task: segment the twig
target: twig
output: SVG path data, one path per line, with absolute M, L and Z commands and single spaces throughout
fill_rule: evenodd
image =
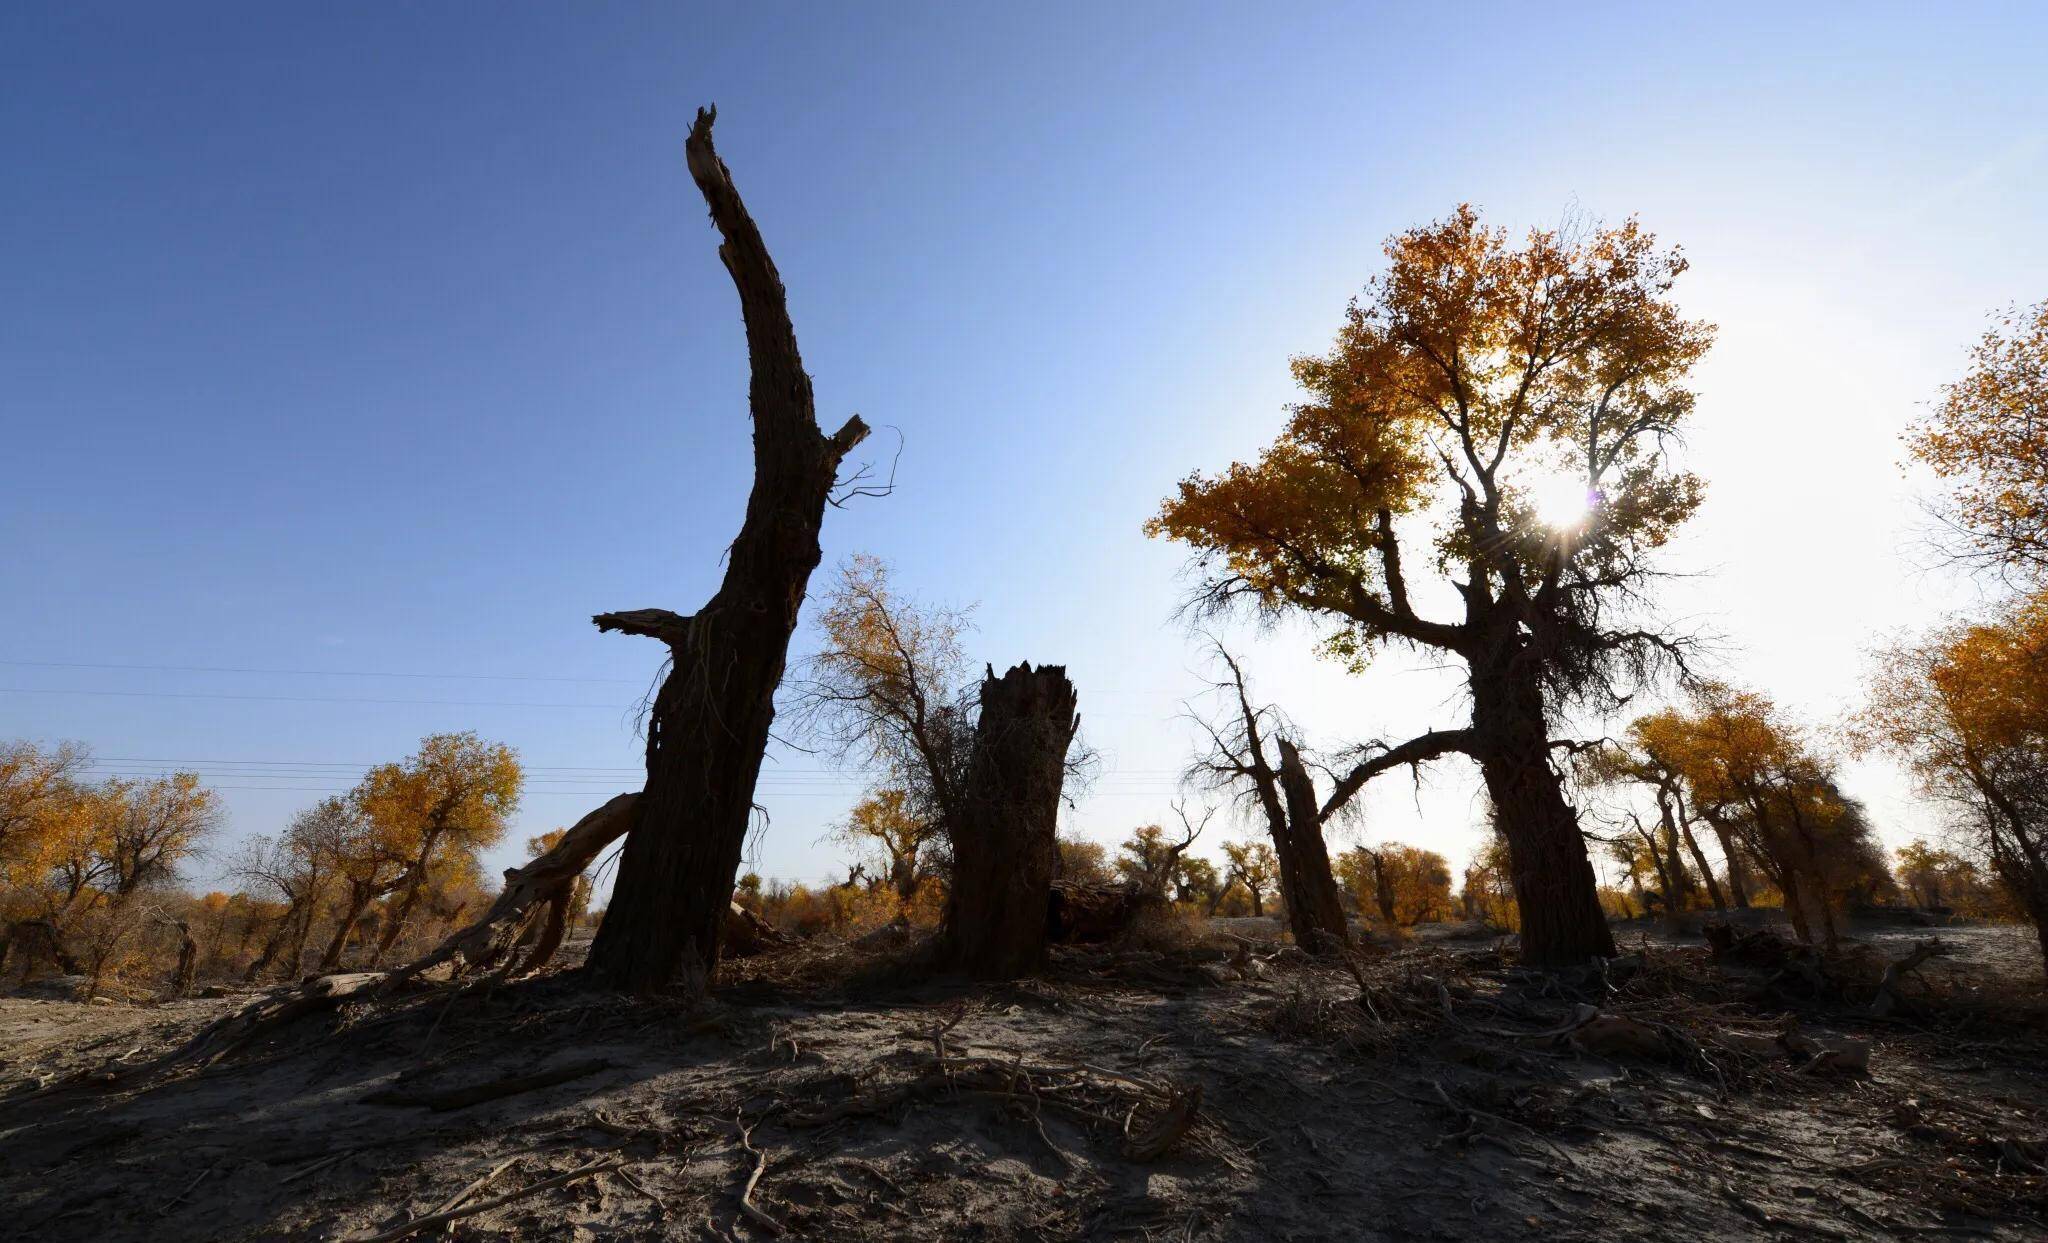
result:
M 158 1211 L 159 1216 L 168 1214 L 179 1204 L 183 1202 L 200 1183 L 218 1168 L 218 1161 L 203 1171 L 195 1178 L 174 1198 L 162 1206 Z
M 664 1199 L 643 1185 L 626 1169 L 622 1167 L 616 1171 L 621 1180 L 640 1194 L 654 1203 L 661 1216 L 665 1219 L 669 1216 L 668 1205 Z
M 766 1153 L 751 1144 L 751 1132 L 754 1124 L 742 1124 L 735 1118 L 742 1149 L 756 1156 L 755 1166 L 744 1184 L 739 1201 L 741 1210 L 751 1219 L 774 1235 L 781 1236 L 787 1229 L 778 1220 L 753 1204 L 751 1197 L 766 1168 L 767 1160 Z
M 351 1148 L 331 1155 L 313 1162 L 297 1171 L 278 1180 L 277 1185 L 283 1186 L 343 1160 L 354 1153 L 356 1149 Z
M 613 1171 L 625 1164 L 622 1160 L 595 1161 L 577 1169 L 471 1205 L 420 1217 L 378 1234 L 353 1238 L 349 1243 L 394 1243 L 424 1229 L 488 1211 L 530 1196 L 539 1192 L 587 1177 Z
M 493 1181 L 526 1153 L 522 1152 L 507 1158 L 484 1174 L 463 1187 L 436 1209 L 434 1213 L 439 1214 L 450 1212 Z

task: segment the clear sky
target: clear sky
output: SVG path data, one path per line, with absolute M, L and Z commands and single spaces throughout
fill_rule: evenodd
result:
M 1866 642 L 1970 601 L 1968 588 L 1914 568 L 1915 480 L 1900 473 L 1897 432 L 1952 375 L 1991 308 L 2048 297 L 2048 14 L 2041 6 L 929 5 L 125 5 L 10 3 L 0 16 L 0 736 L 86 741 L 111 773 L 194 767 L 226 790 L 234 833 L 275 831 L 295 809 L 437 730 L 470 728 L 517 746 L 534 774 L 516 838 L 568 822 L 638 780 L 633 708 L 657 665 L 654 643 L 596 633 L 590 613 L 639 606 L 694 610 L 713 588 L 749 482 L 744 350 L 735 299 L 680 154 L 694 108 L 716 101 L 719 144 L 782 269 L 825 423 L 857 411 L 903 445 L 896 493 L 828 514 L 827 559 L 874 551 L 919 596 L 977 606 L 976 660 L 1066 662 L 1106 769 L 1073 826 L 1106 842 L 1161 814 L 1190 741 L 1173 716 L 1199 685 L 1199 650 L 1172 621 L 1183 554 L 1138 530 L 1177 477 L 1252 453 L 1279 428 L 1290 354 L 1324 348 L 1388 235 L 1469 201 L 1516 229 L 1579 210 L 1642 220 L 1691 255 L 1684 307 L 1720 324 L 1686 461 L 1710 480 L 1709 501 L 1671 564 L 1704 575 L 1671 590 L 1668 610 L 1724 636 L 1724 669 L 1823 724 L 1853 699 Z M 1450 719 L 1456 679 L 1397 660 L 1361 679 L 1314 659 L 1302 631 L 1240 635 L 1257 686 L 1328 746 Z M 784 751 L 764 779 L 763 874 L 820 877 L 840 853 L 819 841 L 861 780 Z M 1366 832 L 1462 854 L 1474 841 L 1474 781 L 1454 765 L 1374 793 Z M 1849 778 L 1894 841 L 1931 824 L 1893 771 L 1855 764 Z

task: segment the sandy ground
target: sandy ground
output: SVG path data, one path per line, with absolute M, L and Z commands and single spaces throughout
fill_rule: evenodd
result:
M 1598 1056 L 1544 1034 L 1586 993 L 1505 965 L 1490 940 L 1432 934 L 1372 960 L 1362 980 L 1270 944 L 1063 953 L 1044 978 L 1003 986 L 842 984 L 849 953 L 810 950 L 741 966 L 716 1004 L 693 1011 L 585 992 L 568 976 L 317 1016 L 209 1068 L 138 1087 L 63 1087 L 63 1076 L 165 1048 L 244 999 L 195 1000 L 154 1007 L 0 998 L 0 1238 L 126 1240 L 363 1238 L 435 1211 L 476 1179 L 496 1173 L 468 1205 L 597 1165 L 597 1171 L 454 1222 L 454 1237 L 581 1239 L 879 1239 L 1684 1239 L 1937 1237 L 2041 1240 L 2048 1206 L 2048 1032 L 2030 991 L 2039 969 L 2021 929 L 1942 928 L 1956 954 L 1929 967 L 1917 1010 L 1881 1021 L 1846 1003 L 1802 1012 L 1807 1029 L 1874 1041 L 1868 1075 L 1675 1054 Z M 1789 1009 L 1741 980 L 1726 985 L 1687 939 L 1635 927 L 1620 932 L 1637 974 L 1590 987 L 1599 1005 L 1687 1031 L 1772 1028 Z M 1200 1088 L 1196 1124 L 1156 1159 L 1135 1144 L 1174 1092 Z M 570 1076 L 467 1107 L 432 1094 L 513 1077 Z M 1928 930 L 1864 929 L 1871 954 L 1894 957 Z M 1271 926 L 1238 922 L 1218 933 L 1271 936 Z

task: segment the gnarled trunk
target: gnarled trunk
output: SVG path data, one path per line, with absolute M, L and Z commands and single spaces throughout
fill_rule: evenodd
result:
M 1276 740 L 1280 756 L 1278 780 L 1284 803 L 1284 818 L 1273 825 L 1273 838 L 1280 869 L 1281 890 L 1289 925 L 1297 944 L 1312 955 L 1336 954 L 1350 944 L 1349 931 L 1321 828 L 1318 805 L 1312 780 L 1293 741 L 1283 735 Z
M 700 612 L 688 618 L 656 608 L 595 616 L 598 628 L 658 638 L 667 645 L 673 663 L 649 713 L 646 750 L 647 780 L 620 861 L 611 904 L 590 951 L 588 968 L 595 977 L 623 990 L 647 993 L 676 984 L 693 993 L 709 987 L 742 849 L 789 641 L 811 573 L 821 559 L 818 532 L 841 459 L 867 432 L 857 417 L 829 439 L 816 426 L 811 383 L 803 368 L 778 272 L 711 140 L 715 110 L 700 111 L 685 147 L 689 169 L 724 240 L 719 253 L 739 293 L 749 346 L 755 478 L 740 534 L 730 547 L 722 586 Z
M 980 689 L 980 711 L 964 804 L 954 832 L 954 867 L 946 914 L 945 955 L 947 961 L 979 979 L 1005 979 L 1027 974 L 1041 965 L 1047 943 L 1051 888 L 1058 861 L 1056 825 L 1067 752 L 1077 728 L 1076 693 L 1062 667 L 1019 664 L 998 680 L 990 669 Z
M 1477 756 L 1499 827 L 1509 846 L 1513 885 L 1520 913 L 1522 961 L 1537 967 L 1562 967 L 1615 956 L 1614 940 L 1598 900 L 1597 883 L 1575 815 L 1563 795 L 1560 779 L 1552 766 L 1540 687 L 1528 675 L 1512 671 L 1472 678 Z

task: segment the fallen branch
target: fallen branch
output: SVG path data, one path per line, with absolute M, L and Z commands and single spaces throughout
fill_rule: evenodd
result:
M 752 1125 L 743 1125 L 735 1119 L 742 1149 L 756 1157 L 756 1162 L 742 1189 L 739 1202 L 742 1212 L 773 1235 L 782 1235 L 786 1229 L 782 1223 L 752 1203 L 752 1195 L 765 1170 L 767 1161 L 766 1153 L 751 1144 Z
M 1948 956 L 1950 950 L 1944 943 L 1937 939 L 1918 943 L 1906 956 L 1887 965 L 1879 984 L 1871 1006 L 1871 1014 L 1875 1017 L 1884 1017 L 1894 1012 L 1903 1002 L 1896 990 L 1906 977 L 1932 958 Z
M 599 1160 L 576 1169 L 484 1201 L 422 1216 L 377 1234 L 353 1237 L 345 1243 L 394 1243 L 421 1231 L 463 1218 L 480 1214 L 546 1190 L 588 1177 L 616 1170 L 626 1163 L 621 1160 Z
M 526 1153 L 519 1153 L 505 1159 L 485 1173 L 459 1190 L 445 1201 L 435 1210 L 435 1214 L 445 1214 L 455 1209 L 489 1184 L 518 1161 Z

